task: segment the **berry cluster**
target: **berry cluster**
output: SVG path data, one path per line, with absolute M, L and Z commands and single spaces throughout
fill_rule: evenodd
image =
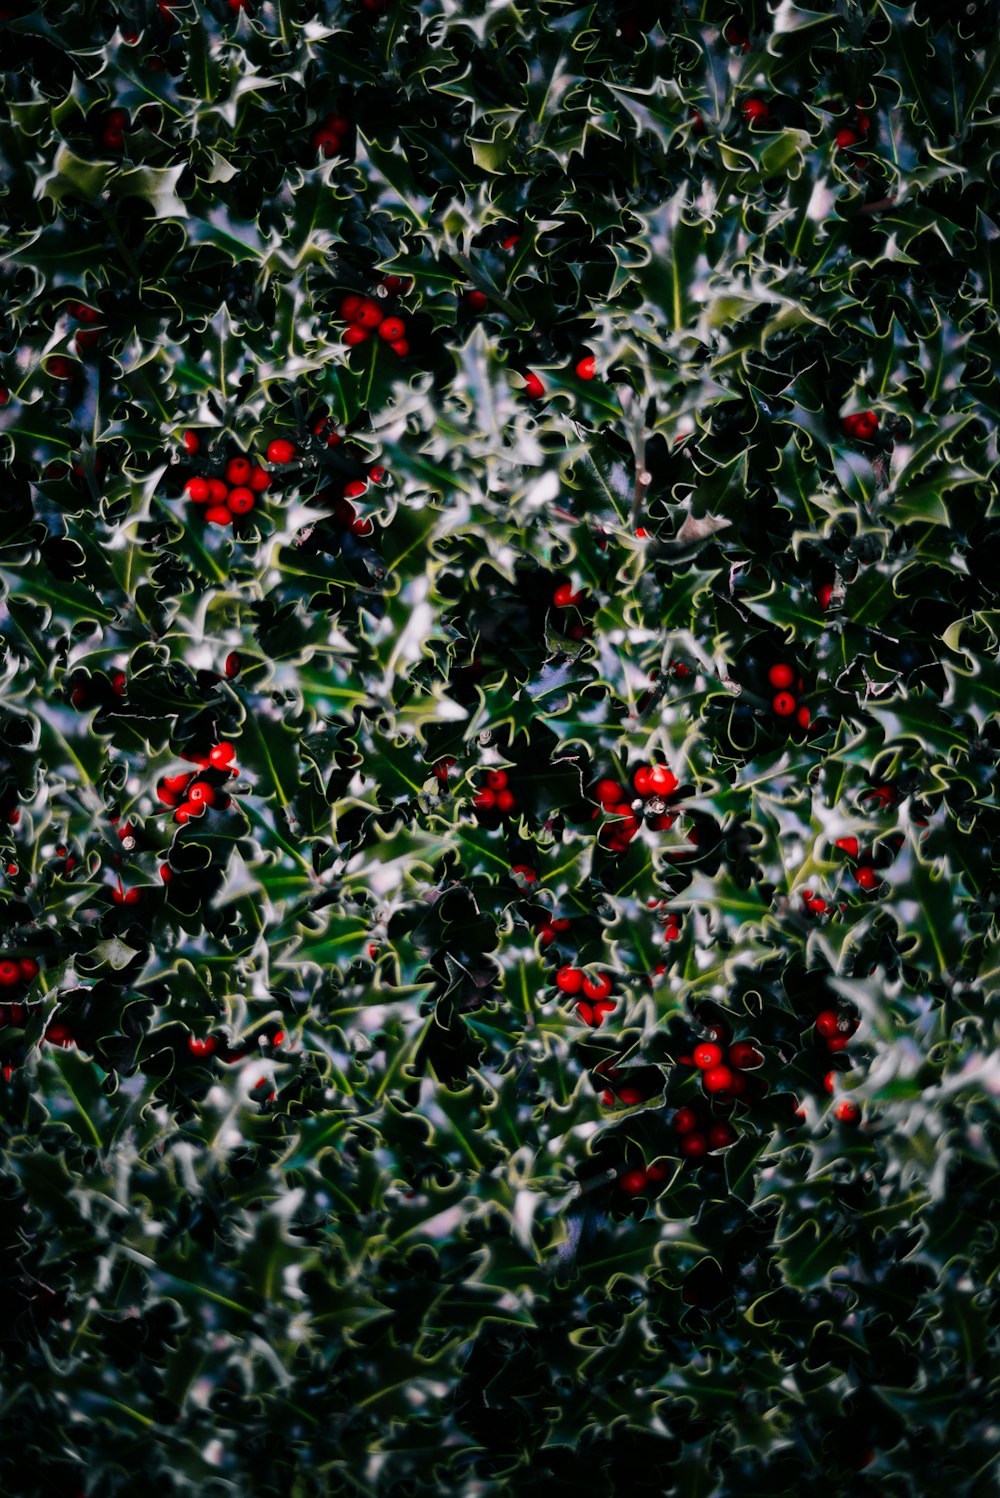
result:
M 865 412 L 849 414 L 842 419 L 841 426 L 844 433 L 855 440 L 866 443 L 872 442 L 879 427 L 879 416 L 873 411 L 869 410 Z
M 343 297 L 340 304 L 340 315 L 349 324 L 343 336 L 344 343 L 351 347 L 367 342 L 374 332 L 401 357 L 410 354 L 410 345 L 406 337 L 406 323 L 402 317 L 386 312 L 378 299 L 351 292 Z M 398 290 L 402 283 L 399 277 L 386 277 L 382 287 L 390 288 L 392 282 Z
M 619 1189 L 626 1195 L 633 1196 L 643 1193 L 651 1184 L 656 1185 L 662 1183 L 668 1172 L 668 1167 L 660 1161 L 647 1166 L 634 1167 L 622 1173 L 618 1178 Z
M 605 1017 L 616 1009 L 617 1000 L 611 997 L 613 986 L 611 978 L 605 973 L 601 973 L 594 979 L 589 978 L 582 968 L 567 964 L 558 970 L 555 981 L 558 989 L 568 996 L 585 995 L 574 1007 L 578 1016 L 584 1024 L 596 1028 L 601 1026 Z
M 264 469 L 244 456 L 236 456 L 227 463 L 224 477 L 192 477 L 184 484 L 184 492 L 192 503 L 205 506 L 205 521 L 222 527 L 232 525 L 235 519 L 247 516 L 255 507 L 258 496 L 269 487 L 270 477 Z
M 477 812 L 488 812 L 497 811 L 504 815 L 508 815 L 516 809 L 516 799 L 508 787 L 508 779 L 507 772 L 501 769 L 486 772 L 484 785 L 478 789 L 472 803 Z
M 314 150 L 320 152 L 327 159 L 344 153 L 344 142 L 350 131 L 350 120 L 340 112 L 330 112 L 312 134 L 312 145 Z
M 728 1121 L 723 1119 L 710 1119 L 700 1110 L 686 1106 L 677 1110 L 673 1118 L 673 1128 L 679 1136 L 677 1147 L 681 1155 L 690 1159 L 700 1159 L 712 1151 L 725 1148 L 734 1143 L 738 1136 L 736 1131 Z
M 547 913 L 538 919 L 535 928 L 543 947 L 547 947 L 556 941 L 559 935 L 567 932 L 572 924 L 569 918 L 561 917 L 550 917 Z
M 763 1056 L 751 1043 L 738 1041 L 726 1046 L 727 1034 L 723 1026 L 716 1026 L 712 1029 L 717 1038 L 712 1041 L 704 1041 L 695 1046 L 690 1056 L 680 1057 L 681 1063 L 697 1067 L 702 1073 L 702 1086 L 706 1096 L 715 1097 L 721 1103 L 728 1103 L 745 1094 L 749 1085 L 744 1073 L 763 1065 Z
M 768 672 L 768 682 L 776 690 L 771 703 L 772 709 L 779 718 L 785 719 L 793 717 L 801 730 L 808 730 L 811 725 L 811 716 L 807 706 L 800 703 L 790 689 L 794 684 L 797 692 L 802 692 L 804 685 L 803 680 L 788 663 L 781 662 L 771 666 Z
M 157 786 L 157 797 L 165 807 L 174 810 L 174 820 L 182 825 L 194 818 L 200 817 L 210 808 L 225 810 L 230 804 L 230 799 L 211 778 L 206 778 L 195 772 L 182 772 L 178 774 L 161 777 Z M 190 754 L 185 756 L 205 770 L 216 773 L 221 777 L 220 784 L 224 784 L 225 777 L 237 776 L 240 769 L 234 764 L 235 748 L 231 743 L 216 744 L 207 754 Z M 161 870 L 161 876 L 167 883 L 170 876 Z
M 552 603 L 554 608 L 561 611 L 571 609 L 582 611 L 588 605 L 589 595 L 585 589 L 575 589 L 571 582 L 565 581 L 557 586 L 553 594 Z M 560 621 L 559 626 L 568 637 L 577 641 L 593 637 L 593 625 L 577 618 L 572 618 L 565 622 Z

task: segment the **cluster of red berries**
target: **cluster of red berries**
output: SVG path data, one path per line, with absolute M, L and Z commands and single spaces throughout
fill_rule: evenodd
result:
M 854 112 L 854 127 L 843 126 L 837 129 L 834 136 L 835 144 L 838 149 L 847 149 L 859 144 L 869 133 L 871 126 L 871 121 L 861 100 L 857 100 L 855 105 Z
M 836 840 L 835 846 L 847 855 L 855 865 L 854 877 L 858 885 L 864 890 L 869 892 L 876 889 L 883 880 L 874 866 L 874 853 L 870 850 L 862 852 L 857 837 L 850 836 Z M 885 839 L 891 850 L 890 858 L 896 854 L 902 846 L 904 839 L 901 832 Z
M 712 1151 L 725 1148 L 735 1142 L 739 1135 L 728 1121 L 722 1119 L 708 1120 L 692 1107 L 681 1107 L 674 1115 L 673 1126 L 678 1136 L 678 1150 L 685 1158 L 700 1159 Z
M 516 809 L 516 799 L 508 787 L 507 771 L 500 769 L 486 772 L 484 785 L 478 789 L 472 803 L 475 809 L 480 812 L 498 811 L 506 816 Z
M 801 729 L 808 730 L 811 725 L 811 717 L 808 707 L 804 704 L 799 704 L 796 697 L 789 689 L 795 684 L 797 692 L 802 692 L 804 684 L 802 677 L 797 675 L 793 667 L 786 663 L 778 663 L 770 667 L 767 680 L 776 691 L 771 704 L 773 712 L 780 718 L 789 718 L 794 715 L 796 722 Z
M 226 466 L 224 478 L 191 477 L 184 485 L 184 492 L 193 504 L 206 505 L 205 520 L 221 527 L 232 525 L 235 519 L 244 517 L 254 510 L 258 496 L 269 487 L 270 479 L 265 470 L 245 457 L 239 456 L 231 459 Z
M 751 1043 L 739 1040 L 726 1047 L 726 1032 L 722 1026 L 712 1027 L 718 1039 L 701 1042 L 695 1046 L 690 1056 L 679 1057 L 682 1064 L 694 1065 L 702 1072 L 702 1086 L 706 1095 L 716 1097 L 719 1102 L 726 1103 L 744 1095 L 748 1089 L 748 1083 L 744 1073 L 763 1065 L 763 1056 Z
M 868 443 L 873 440 L 878 429 L 879 423 L 879 416 L 873 411 L 869 410 L 862 413 L 849 414 L 842 419 L 841 426 L 844 434 L 858 441 Z
M 546 914 L 540 918 L 535 927 L 543 947 L 548 947 L 556 941 L 559 935 L 568 931 L 572 924 L 570 918 L 560 917 L 550 917 Z
M 651 1185 L 658 1185 L 664 1180 L 668 1172 L 668 1166 L 661 1162 L 655 1162 L 648 1166 L 631 1168 L 620 1175 L 617 1183 L 620 1190 L 626 1195 L 633 1196 L 641 1194 Z
M 612 851 L 618 852 L 626 850 L 638 831 L 639 821 L 632 808 L 632 804 L 620 783 L 609 778 L 603 778 L 597 782 L 594 793 L 602 808 L 617 819 L 610 830 L 606 846 Z M 671 796 L 677 789 L 679 782 L 666 765 L 654 764 L 640 767 L 633 774 L 633 784 L 637 797 L 645 801 L 653 800 L 656 806 L 646 817 L 646 824 L 653 830 L 669 830 L 677 814 L 668 812 L 658 804 L 664 798 Z
M 851 1036 L 858 1030 L 859 1022 L 857 1018 L 843 1011 L 824 1009 L 818 1015 L 815 1022 L 815 1030 L 825 1041 L 827 1050 L 835 1054 L 846 1050 Z
M 350 120 L 340 112 L 330 112 L 313 133 L 312 138 L 313 149 L 320 152 L 327 159 L 343 153 L 345 140 L 351 128 Z
M 86 325 L 75 332 L 75 343 L 78 353 L 82 355 L 92 350 L 99 343 L 102 329 L 93 325 L 101 323 L 102 315 L 100 310 L 78 301 L 71 301 L 67 306 L 68 315 L 77 321 Z
M 32 958 L 13 959 L 9 957 L 0 961 L 0 989 L 11 989 L 23 984 L 30 984 L 38 974 L 40 965 Z M 0 1006 L 0 1023 L 20 1023 L 23 1016 L 3 1018 L 3 1011 L 13 1008 L 22 1010 L 21 1004 L 12 1006 Z
M 124 140 L 124 131 L 130 127 L 129 115 L 125 109 L 115 108 L 108 112 L 103 119 L 100 136 L 101 143 L 109 150 L 118 151 L 123 150 Z
M 611 978 L 605 973 L 601 973 L 594 979 L 589 978 L 582 968 L 567 964 L 558 970 L 555 981 L 558 989 L 569 996 L 585 995 L 574 1007 L 578 1016 L 584 1024 L 596 1028 L 601 1026 L 605 1017 L 616 1009 L 617 1000 L 611 997 L 613 986 Z
M 351 347 L 367 342 L 374 332 L 401 357 L 410 354 L 410 345 L 406 337 L 406 323 L 402 317 L 387 312 L 376 298 L 353 293 L 343 296 L 340 305 L 340 315 L 349 324 L 343 336 L 344 343 Z M 400 277 L 391 276 L 385 278 L 382 284 L 392 292 L 404 286 Z
M 162 777 L 157 784 L 157 797 L 164 806 L 174 811 L 174 820 L 181 825 L 201 816 L 210 808 L 225 810 L 230 804 L 230 797 L 196 772 L 183 772 Z M 239 768 L 234 764 L 235 748 L 231 743 L 221 743 L 214 746 L 207 755 L 186 755 L 202 768 L 227 773 L 230 777 L 239 775 Z

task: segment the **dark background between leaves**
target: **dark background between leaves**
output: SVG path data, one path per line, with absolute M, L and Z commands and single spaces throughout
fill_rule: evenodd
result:
M 13 1495 L 264 1495 L 741 1494 L 977 1495 L 993 1491 L 997 1425 L 997 837 L 999 516 L 997 512 L 998 28 L 993 4 L 689 4 L 337 3 L 7 4 L 0 20 L 2 746 L 3 951 L 40 962 L 22 1017 L 1 1030 L 2 1489 Z M 730 1110 L 738 1142 L 700 1164 L 681 1160 L 671 1117 L 700 1093 L 680 1055 L 721 1019 L 763 1052 L 762 1087 Z M 300 449 L 250 518 L 224 534 L 180 497 L 184 480 L 281 435 Z M 592 786 L 658 757 L 681 778 L 676 825 L 610 851 Z M 236 743 L 232 807 L 181 829 L 156 801 L 157 781 L 217 737 Z M 412 280 L 395 304 L 412 352 L 342 345 L 339 300 L 390 272 Z M 573 961 L 609 971 L 619 1004 L 600 1030 L 582 1026 L 553 975 Z M 768 667 L 781 659 L 801 671 L 813 727 L 789 733 L 769 709 Z M 507 818 L 472 811 L 477 769 L 506 765 L 518 805 Z M 840 1002 L 861 1020 L 849 1050 L 831 1061 L 813 1028 L 817 1011 Z M 377 461 L 390 476 L 356 503 L 372 535 L 346 531 L 330 502 Z M 854 835 L 885 880 L 867 895 L 833 844 Z M 352 121 L 343 156 L 317 157 L 311 135 L 333 109 Z M 863 1115 L 856 1130 L 836 1123 L 822 1079 L 831 1064 Z M 644 1104 L 606 1108 L 601 1063 L 634 1080 Z M 658 1159 L 669 1169 L 648 1195 L 625 1196 L 618 1175 Z M 70 306 L 81 299 L 102 313 L 96 345 L 80 353 Z M 871 407 L 880 421 L 870 445 L 843 435 L 842 416 Z M 871 128 L 853 151 L 833 145 L 861 101 Z M 101 144 L 109 109 L 129 112 L 121 152 Z M 332 449 L 312 429 L 324 412 L 350 440 Z M 561 582 L 587 590 L 579 610 L 551 606 Z M 69 1025 L 76 1047 L 40 1043 L 51 1021 Z M 538 942 L 545 916 L 572 921 L 551 947 Z M 664 943 L 660 899 L 680 918 L 680 939 Z M 740 110 L 751 95 L 771 110 L 752 130 Z

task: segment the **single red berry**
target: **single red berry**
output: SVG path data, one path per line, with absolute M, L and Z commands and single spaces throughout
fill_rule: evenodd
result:
M 810 728 L 812 722 L 810 712 L 808 707 L 805 705 L 798 707 L 795 715 L 798 726 L 804 731 Z
M 210 807 L 215 804 L 216 796 L 215 789 L 208 782 L 196 781 L 191 787 L 188 793 L 188 805 L 202 805 Z
M 356 325 L 352 325 L 345 330 L 343 337 L 343 342 L 350 347 L 354 347 L 369 341 L 371 334 L 367 329 Z
M 202 1039 L 189 1034 L 187 1042 L 189 1050 L 194 1056 L 205 1056 L 213 1054 L 216 1048 L 216 1043 L 213 1037 L 209 1036 Z
M 583 992 L 590 1000 L 602 1000 L 607 998 L 612 991 L 612 981 L 608 975 L 602 973 L 593 981 L 587 978 L 583 979 Z
M 606 809 L 610 809 L 623 803 L 625 799 L 625 791 L 618 781 L 608 778 L 602 778 L 597 783 L 594 789 L 595 799 Z
M 387 470 L 383 467 L 379 465 L 375 465 L 369 470 L 368 477 L 371 482 L 378 484 L 383 483 L 387 476 Z
M 795 711 L 796 705 L 795 699 L 790 693 L 783 691 L 776 694 L 772 701 L 772 707 L 777 716 L 784 717 L 790 716 Z
M 363 299 L 360 294 L 350 293 L 344 296 L 340 303 L 340 315 L 346 322 L 353 322 L 356 314 L 361 305 Z
M 137 888 L 131 888 L 123 892 L 123 903 L 130 905 L 135 905 L 141 902 L 142 896 L 141 890 Z
M 626 1172 L 619 1177 L 619 1188 L 628 1195 L 636 1195 L 642 1192 L 646 1185 L 646 1172 L 641 1169 L 634 1169 Z
M 835 1107 L 834 1112 L 836 1119 L 843 1124 L 851 1126 L 857 1125 L 860 1120 L 861 1112 L 857 1104 L 849 1099 L 842 1099 Z
M 839 1053 L 847 1049 L 850 1043 L 849 1035 L 839 1033 L 829 1036 L 826 1040 L 826 1048 L 831 1053 Z
M 0 962 L 0 987 L 11 987 L 23 981 L 19 965 L 16 961 L 6 959 Z
M 839 1016 L 836 1011 L 825 1009 L 818 1014 L 815 1023 L 815 1028 L 820 1035 L 827 1037 L 838 1034 L 840 1025 Z
M 561 991 L 571 995 L 579 994 L 583 988 L 584 978 L 583 970 L 574 966 L 563 966 L 556 975 L 556 985 Z
M 224 673 L 227 678 L 232 679 L 239 675 L 242 668 L 242 664 L 240 656 L 235 652 L 230 652 L 226 658 L 224 666 Z
M 855 878 L 860 887 L 866 890 L 873 890 L 880 882 L 880 877 L 873 867 L 865 864 L 854 871 Z
M 723 1049 L 715 1042 L 704 1042 L 695 1047 L 693 1054 L 694 1064 L 699 1068 L 706 1071 L 718 1067 L 723 1059 Z
M 583 380 L 588 381 L 594 378 L 596 370 L 596 361 L 594 355 L 586 355 L 578 361 L 575 367 L 575 371 L 578 377 Z
M 770 684 L 777 689 L 785 689 L 791 686 L 795 678 L 795 673 L 792 667 L 786 663 L 772 665 L 768 672 L 768 679 Z
M 348 499 L 354 499 L 359 498 L 366 493 L 368 485 L 367 480 L 361 479 L 348 482 L 345 486 L 344 491 L 344 497 Z
M 519 864 L 511 866 L 511 874 L 530 884 L 537 882 L 537 874 L 534 869 L 527 865 L 523 864 Z
M 208 760 L 212 767 L 219 769 L 226 769 L 232 764 L 236 753 L 235 748 L 230 742 L 224 742 L 214 746 L 209 753 Z
M 398 317 L 386 317 L 378 327 L 378 336 L 387 342 L 392 343 L 404 338 L 406 330 L 404 321 Z
M 228 487 L 224 481 L 218 478 L 212 478 L 207 481 L 208 485 L 208 501 L 214 506 L 224 505 L 229 493 Z
M 478 791 L 478 793 L 473 797 L 472 804 L 477 810 L 491 810 L 495 808 L 496 804 L 496 796 L 494 792 L 487 787 Z
M 590 1004 L 583 1001 L 578 1001 L 575 1006 L 575 1011 L 581 1022 L 591 1027 L 595 1026 L 595 1021 L 594 1010 Z
M 582 591 L 575 591 L 571 583 L 563 583 L 556 588 L 553 595 L 553 603 L 555 607 L 564 608 L 579 604 L 583 597 Z
M 514 795 L 507 789 L 502 789 L 496 795 L 496 802 L 497 808 L 501 813 L 507 814 L 515 809 L 516 803 Z
M 744 119 L 751 127 L 757 123 L 765 120 L 769 117 L 770 111 L 767 103 L 758 97 L 752 96 L 745 100 L 741 108 L 741 112 Z
M 42 1038 L 45 1042 L 67 1048 L 75 1043 L 73 1034 L 69 1026 L 59 1021 L 51 1021 L 47 1027 Z
M 751 1043 L 741 1041 L 733 1044 L 728 1051 L 728 1064 L 738 1070 L 753 1069 L 763 1064 L 763 1056 Z
M 18 960 L 18 965 L 22 981 L 27 982 L 31 982 L 38 975 L 39 967 L 36 961 L 31 958 L 23 958 Z
M 709 1093 L 730 1092 L 739 1089 L 739 1081 L 745 1083 L 744 1079 L 740 1078 L 727 1065 L 715 1065 L 708 1069 L 704 1070 L 702 1080 L 704 1089 Z
M 735 1142 L 738 1136 L 729 1123 L 720 1119 L 709 1127 L 707 1138 L 710 1148 L 715 1149 L 725 1148 Z
M 210 498 L 209 482 L 205 479 L 200 477 L 195 477 L 188 480 L 184 487 L 184 491 L 193 503 L 202 504 L 207 503 Z
M 187 453 L 192 455 L 196 453 L 200 450 L 201 443 L 197 433 L 190 430 L 184 432 L 182 439 L 183 445 Z
M 46 371 L 49 375 L 58 380 L 67 380 L 71 378 L 74 371 L 74 367 L 71 361 L 61 356 L 54 356 L 47 361 Z
M 168 884 L 173 877 L 173 872 L 169 864 L 164 863 L 160 865 L 159 871 L 161 880 L 164 884 Z
M 525 394 L 532 399 L 540 399 L 545 393 L 545 387 L 538 375 L 533 372 L 528 371 L 525 376 Z
M 370 297 L 365 296 L 360 298 L 359 302 L 354 312 L 352 320 L 358 327 L 367 330 L 377 329 L 384 320 L 384 312 L 379 302 Z
M 835 144 L 838 149 L 845 149 L 858 144 L 858 137 L 852 129 L 846 127 L 842 127 L 836 131 L 834 138 Z
M 501 243 L 501 248 L 505 250 L 509 250 L 513 248 L 518 244 L 520 237 L 518 233 L 513 233 L 505 238 Z
M 825 611 L 829 609 L 833 591 L 833 583 L 818 583 L 815 589 L 815 596 L 821 609 Z
M 226 504 L 208 507 L 205 512 L 205 518 L 208 523 L 224 527 L 232 525 L 233 514 Z
M 638 795 L 643 798 L 650 796 L 653 792 L 651 769 L 647 767 L 641 767 L 634 772 L 633 779 L 633 785 Z
M 659 796 L 670 796 L 677 788 L 679 783 L 676 777 L 665 765 L 653 765 L 649 770 L 649 779 L 650 793 Z
M 248 514 L 254 509 L 256 502 L 256 496 L 250 488 L 245 486 L 240 486 L 232 489 L 227 496 L 226 505 L 233 516 L 242 516 Z
M 278 438 L 271 441 L 267 449 L 267 459 L 269 463 L 276 465 L 284 465 L 293 461 L 297 453 L 294 444 L 287 440 Z
M 556 934 L 553 928 L 549 925 L 543 925 L 538 928 L 538 933 L 542 946 L 547 947 L 553 943 L 556 938 Z
M 230 485 L 244 485 L 248 483 L 251 475 L 252 465 L 246 457 L 234 457 L 226 464 L 225 477 Z
M 673 1125 L 678 1134 L 686 1134 L 695 1130 L 698 1125 L 698 1117 L 694 1110 L 688 1107 L 682 1107 L 674 1114 Z
M 859 856 L 859 843 L 857 837 L 847 837 L 836 840 L 835 847 L 846 853 L 849 857 L 856 860 Z
M 508 784 L 508 777 L 506 771 L 502 769 L 488 771 L 486 774 L 486 783 L 490 789 L 496 792 L 505 789 Z
M 340 132 L 334 130 L 328 126 L 321 126 L 312 134 L 311 143 L 314 150 L 322 152 L 324 158 L 328 159 L 340 153 L 342 148 L 342 137 Z
M 681 1154 L 688 1158 L 702 1158 L 707 1154 L 709 1147 L 708 1140 L 705 1134 L 699 1131 L 693 1131 L 683 1135 L 678 1142 L 678 1148 Z
M 465 292 L 465 300 L 467 305 L 475 312 L 482 312 L 488 305 L 488 298 L 483 292 L 477 289 L 473 289 Z

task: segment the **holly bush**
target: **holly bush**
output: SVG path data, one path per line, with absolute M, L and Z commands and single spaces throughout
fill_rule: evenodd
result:
M 1000 528 L 997 488 L 1000 44 L 993 5 L 632 0 L 207 0 L 6 0 L 0 15 L 2 593 L 0 1051 L 3 1490 L 20 1495 L 554 1495 L 594 1486 L 627 1495 L 980 1495 L 992 1490 L 998 1434 L 998 940 Z

